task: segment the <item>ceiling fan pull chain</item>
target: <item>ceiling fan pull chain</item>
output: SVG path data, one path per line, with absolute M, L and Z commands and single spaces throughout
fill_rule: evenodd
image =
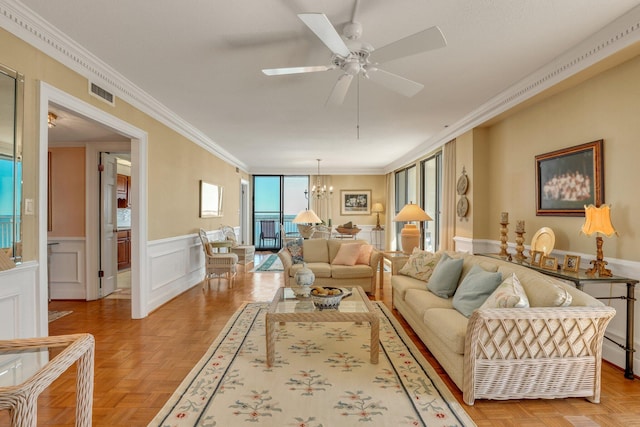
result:
M 360 137 L 360 87 L 360 75 L 358 75 L 357 82 L 357 138 L 359 141 Z

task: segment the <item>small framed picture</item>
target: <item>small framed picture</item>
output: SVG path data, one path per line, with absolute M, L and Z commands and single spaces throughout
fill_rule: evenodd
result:
M 530 265 L 539 267 L 543 254 L 543 252 L 537 251 L 531 251 L 530 255 L 531 257 Z
M 562 270 L 568 272 L 578 272 L 579 267 L 580 263 L 580 256 L 570 255 L 565 255 Z
M 543 255 L 540 263 L 540 267 L 545 269 L 552 270 L 557 270 L 558 265 L 557 258 L 549 256 L 545 256 Z

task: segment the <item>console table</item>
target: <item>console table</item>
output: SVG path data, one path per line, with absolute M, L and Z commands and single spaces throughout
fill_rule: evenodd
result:
M 623 345 L 610 338 L 605 336 L 606 339 L 614 343 L 625 351 L 625 368 L 624 377 L 630 379 L 634 379 L 633 365 L 634 343 L 634 314 L 635 292 L 635 285 L 640 281 L 633 279 L 619 276 L 603 277 L 592 275 L 587 275 L 586 270 L 581 269 L 577 272 L 567 272 L 559 270 L 553 270 L 547 269 L 524 262 L 520 262 L 502 257 L 497 254 L 479 254 L 482 255 L 500 259 L 527 267 L 549 276 L 571 282 L 575 285 L 577 289 L 582 290 L 585 284 L 598 283 L 625 283 L 627 286 L 626 296 L 594 297 L 597 299 L 621 299 L 626 300 L 626 343 Z

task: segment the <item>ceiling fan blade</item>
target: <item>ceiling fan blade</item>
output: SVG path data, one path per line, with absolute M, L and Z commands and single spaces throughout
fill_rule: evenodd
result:
M 342 104 L 347 93 L 353 78 L 353 75 L 347 74 L 342 74 L 338 79 L 332 91 L 325 104 L 326 106 L 333 105 L 340 105 Z
M 389 72 L 372 67 L 367 70 L 367 76 L 370 80 L 407 97 L 411 97 L 415 95 L 423 89 L 424 85 Z
M 269 69 L 263 69 L 262 72 L 266 75 L 270 76 L 295 74 L 325 71 L 332 69 L 334 67 L 322 66 L 304 66 L 300 67 L 279 68 Z
M 413 55 L 435 49 L 445 47 L 447 43 L 439 27 L 435 26 L 401 39 L 375 50 L 372 54 L 372 60 L 379 63 L 383 63 L 400 58 Z
M 348 57 L 350 55 L 350 51 L 343 40 L 329 20 L 324 14 L 320 13 L 303 13 L 297 15 L 334 54 L 338 55 L 344 58 Z

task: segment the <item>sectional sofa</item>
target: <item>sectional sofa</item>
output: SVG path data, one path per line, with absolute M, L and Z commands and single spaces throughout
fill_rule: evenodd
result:
M 431 254 L 416 250 L 405 265 L 391 278 L 393 305 L 406 320 L 454 382 L 462 390 L 465 403 L 473 406 L 475 399 L 507 399 L 584 397 L 593 402 L 599 402 L 602 343 L 606 326 L 615 314 L 615 310 L 572 286 L 521 265 L 488 257 L 451 252 Z M 482 286 L 476 287 L 473 281 L 480 277 L 502 280 L 479 307 L 469 306 L 468 302 L 482 292 Z M 456 272 L 450 271 L 443 275 L 440 263 L 445 258 L 462 265 L 450 292 L 442 293 L 441 282 L 447 282 Z M 515 289 L 514 279 L 521 293 L 512 295 L 510 291 Z

